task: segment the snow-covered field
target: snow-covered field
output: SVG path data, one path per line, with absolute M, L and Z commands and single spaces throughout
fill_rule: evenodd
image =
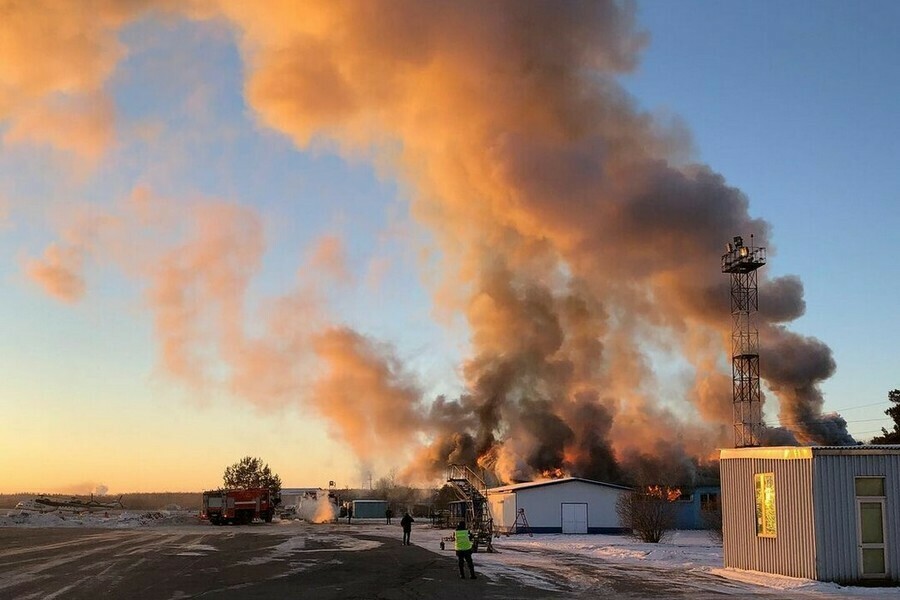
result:
M 722 545 L 714 541 L 705 532 L 679 531 L 667 543 L 645 544 L 623 536 L 601 535 L 517 535 L 497 538 L 494 544 L 497 552 L 476 554 L 476 569 L 490 579 L 513 577 L 527 585 L 543 589 L 556 590 L 574 586 L 587 588 L 594 584 L 592 578 L 604 570 L 637 570 L 642 578 L 656 579 L 661 583 L 675 581 L 683 585 L 740 596 L 741 590 L 772 591 L 784 596 L 803 598 L 900 598 L 899 588 L 844 587 L 833 584 L 762 573 L 722 568 Z M 54 513 L 24 513 L 13 510 L 0 513 L 0 527 L 71 527 L 129 529 L 146 527 L 204 529 L 210 532 L 234 531 L 228 527 L 214 527 L 199 520 L 196 511 L 165 511 L 143 512 L 114 511 L 81 515 Z M 298 536 L 276 546 L 274 555 L 303 551 L 303 537 L 336 537 L 346 541 L 357 535 L 401 539 L 401 530 L 396 524 L 389 526 L 380 520 L 354 520 L 353 524 L 312 525 L 302 521 L 276 521 L 270 526 L 261 525 L 251 528 L 254 534 L 294 534 Z M 452 558 L 451 543 L 446 544 L 447 550 L 440 550 L 440 540 L 451 532 L 417 523 L 412 532 L 412 543 L 435 553 Z M 342 544 L 344 551 L 364 551 L 379 543 L 360 539 L 357 544 Z

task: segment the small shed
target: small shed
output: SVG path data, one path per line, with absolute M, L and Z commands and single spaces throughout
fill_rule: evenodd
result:
M 514 533 L 526 531 L 525 522 L 533 533 L 625 533 L 616 511 L 616 505 L 620 496 L 632 491 L 627 487 L 574 477 L 529 482 L 487 489 L 487 498 L 496 531 Z
M 370 500 L 362 499 L 352 501 L 353 518 L 367 519 L 376 518 L 385 519 L 385 512 L 388 507 L 387 501 L 383 500 Z
M 726 567 L 753 570 L 839 583 L 900 583 L 900 445 L 843 447 L 781 447 L 726 449 L 720 452 L 724 563 Z

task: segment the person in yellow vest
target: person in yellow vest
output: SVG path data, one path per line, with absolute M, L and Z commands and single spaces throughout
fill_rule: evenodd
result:
M 460 521 L 455 531 L 455 548 L 458 559 L 458 563 L 460 578 L 465 579 L 464 568 L 464 561 L 468 566 L 471 580 L 476 578 L 472 556 L 473 546 L 469 532 L 464 521 Z

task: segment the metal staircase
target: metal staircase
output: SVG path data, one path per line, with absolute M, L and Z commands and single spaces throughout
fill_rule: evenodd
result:
M 473 542 L 477 551 L 478 547 L 482 547 L 488 552 L 493 552 L 492 542 L 493 534 L 493 520 L 491 515 L 486 493 L 487 488 L 485 483 L 469 466 L 453 464 L 449 466 L 447 480 L 452 486 L 460 499 L 466 502 L 467 507 L 466 522 L 474 537 Z

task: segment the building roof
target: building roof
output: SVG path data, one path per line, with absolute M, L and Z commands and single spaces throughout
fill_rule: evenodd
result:
M 893 455 L 900 454 L 900 445 L 857 445 L 855 446 L 786 446 L 733 448 L 720 450 L 720 459 L 724 460 L 731 459 L 744 459 L 751 458 L 788 460 L 805 459 L 810 459 L 814 456 L 827 455 Z
M 521 490 L 565 483 L 576 481 L 621 490 L 629 491 L 632 489 L 624 486 L 575 477 L 560 478 L 540 480 L 490 488 L 486 491 L 489 493 L 495 493 L 517 491 Z
M 308 492 L 312 492 L 329 491 L 322 488 L 311 487 L 307 488 L 281 488 L 281 495 L 293 495 L 302 494 Z

